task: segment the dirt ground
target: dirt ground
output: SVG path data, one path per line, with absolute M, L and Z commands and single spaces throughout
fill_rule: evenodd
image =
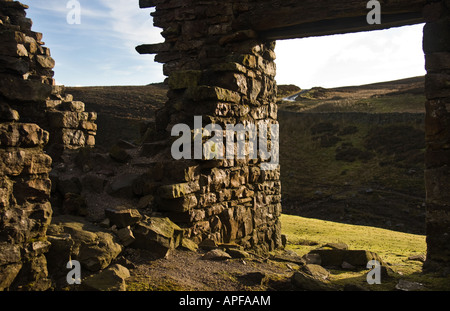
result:
M 195 252 L 176 249 L 165 259 L 152 259 L 151 255 L 144 251 L 136 250 L 127 250 L 126 258 L 130 258 L 135 269 L 131 269 L 131 276 L 127 281 L 127 290 L 134 291 L 259 291 L 289 290 L 293 289 L 291 278 L 293 274 L 300 266 L 296 263 L 274 258 L 265 258 L 255 255 L 242 259 L 210 260 L 202 259 L 206 251 L 202 250 Z

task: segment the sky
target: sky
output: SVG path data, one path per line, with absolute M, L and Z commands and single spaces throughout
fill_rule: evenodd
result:
M 33 20 L 33 30 L 44 34 L 43 40 L 57 63 L 54 69 L 56 82 L 68 86 L 144 85 L 161 82 L 165 79 L 161 64 L 154 62 L 154 55 L 140 55 L 134 50 L 137 45 L 163 42 L 160 28 L 154 27 L 150 13 L 155 9 L 139 9 L 138 0 L 21 0 L 30 7 L 27 11 L 27 16 Z M 316 86 L 331 87 L 366 84 L 424 75 L 424 57 L 422 49 L 422 35 L 423 25 L 414 25 L 386 30 L 300 39 L 277 41 L 276 53 L 277 75 L 277 84 L 294 84 L 304 89 Z M 68 22 L 74 17 L 73 2 L 78 2 L 80 6 L 79 23 Z

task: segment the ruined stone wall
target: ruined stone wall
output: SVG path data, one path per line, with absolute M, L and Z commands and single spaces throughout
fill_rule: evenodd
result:
M 48 275 L 46 256 L 51 244 L 47 241 L 46 232 L 52 217 L 52 207 L 50 203 L 51 183 L 49 176 L 52 166 L 64 150 L 78 148 L 95 144 L 95 114 L 84 112 L 84 104 L 73 100 L 70 95 L 65 95 L 63 86 L 55 86 L 52 69 L 55 64 L 42 40 L 42 34 L 31 30 L 32 22 L 26 15 L 27 6 L 16 1 L 2 0 L 0 4 L 0 164 L 0 290 L 8 289 L 25 290 L 47 290 L 51 285 Z
M 203 126 L 216 123 L 225 129 L 227 124 L 256 124 L 260 121 L 277 124 L 277 108 L 275 102 L 276 90 L 274 41 L 261 40 L 252 30 L 234 29 L 235 16 L 249 9 L 244 1 L 210 1 L 206 2 L 190 1 L 141 1 L 141 7 L 157 6 L 153 14 L 154 25 L 161 28 L 165 43 L 136 47 L 139 53 L 156 54 L 155 60 L 164 64 L 164 74 L 168 76 L 168 101 L 163 109 L 157 113 L 152 142 L 144 145 L 144 150 L 159 150 L 164 146 L 169 147 L 174 139 L 170 137 L 173 126 L 182 123 L 194 128 L 194 116 L 201 116 Z M 198 242 L 209 238 L 218 243 L 237 243 L 246 247 L 266 251 L 281 247 L 281 230 L 280 226 L 281 200 L 280 169 L 261 171 L 261 159 L 251 159 L 247 154 L 246 159 L 205 160 L 201 161 L 179 161 L 177 165 L 181 170 L 180 177 L 165 181 L 166 185 L 159 189 L 160 201 L 158 205 L 159 211 L 165 212 L 181 226 L 188 229 L 188 236 Z M 173 165 L 176 161 L 172 159 L 168 166 Z
M 438 270 L 450 266 L 450 1 L 443 1 L 428 5 L 425 11 L 427 23 L 424 29 L 424 51 L 426 55 L 426 95 L 427 99 L 426 108 L 426 139 L 427 143 L 425 176 L 427 195 L 427 261 L 424 267 L 430 270 Z
M 27 6 L 15 1 L 2 0 L 0 9 L 1 21 L 1 41 L 2 49 L 0 53 L 0 97 L 2 110 L 6 111 L 11 108 L 17 111 L 22 122 L 36 123 L 51 133 L 49 143 L 46 149 L 56 159 L 64 149 L 75 149 L 86 146 L 95 146 L 96 124 L 96 113 L 88 113 L 84 111 L 84 103 L 73 100 L 72 96 L 64 93 L 64 86 L 56 86 L 53 78 L 55 62 L 51 56 L 50 49 L 44 46 L 42 34 L 31 30 L 33 22 L 26 15 Z

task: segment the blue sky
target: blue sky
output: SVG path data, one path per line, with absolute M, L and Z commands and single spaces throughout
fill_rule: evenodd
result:
M 154 62 L 154 55 L 139 55 L 135 50 L 135 46 L 145 43 L 162 43 L 161 29 L 154 27 L 150 13 L 153 9 L 139 9 L 138 0 L 79 0 L 81 7 L 81 24 L 70 24 L 66 21 L 71 9 L 67 7 L 69 0 L 22 0 L 31 7 L 26 12 L 33 21 L 33 30 L 44 34 L 43 40 L 50 49 L 53 57 L 56 61 L 55 76 L 57 83 L 69 86 L 142 85 L 164 81 L 162 65 Z M 422 47 L 422 34 L 423 24 L 387 30 L 313 38 L 278 41 L 276 50 L 277 56 L 277 84 L 295 84 L 305 89 L 315 86 L 331 87 L 335 86 L 354 85 L 391 80 L 421 75 L 425 74 Z

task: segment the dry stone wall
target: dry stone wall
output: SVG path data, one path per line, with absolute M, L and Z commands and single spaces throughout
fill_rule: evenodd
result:
M 64 87 L 55 85 L 53 69 L 56 61 L 51 57 L 50 49 L 44 46 L 42 34 L 31 30 L 32 22 L 26 15 L 27 6 L 15 1 L 2 0 L 2 5 L 0 9 L 1 19 L 1 30 L 2 50 L 0 54 L 1 71 L 0 76 L 0 91 L 1 109 L 7 113 L 10 109 L 15 110 L 21 121 L 39 124 L 43 128 L 51 133 L 50 140 L 46 149 L 55 158 L 59 157 L 63 150 L 95 145 L 96 125 L 96 114 L 84 111 L 84 103 L 74 100 L 70 94 L 65 94 Z
M 48 274 L 46 254 L 51 246 L 46 234 L 53 214 L 50 198 L 52 184 L 49 175 L 53 165 L 64 150 L 95 145 L 96 114 L 84 112 L 84 104 L 73 100 L 72 96 L 64 94 L 63 86 L 54 86 L 53 69 L 55 62 L 42 41 L 42 34 L 31 30 L 32 22 L 26 15 L 27 6 L 16 1 L 2 0 L 0 6 L 0 179 L 0 290 L 8 289 L 23 290 L 46 290 L 52 285 Z

